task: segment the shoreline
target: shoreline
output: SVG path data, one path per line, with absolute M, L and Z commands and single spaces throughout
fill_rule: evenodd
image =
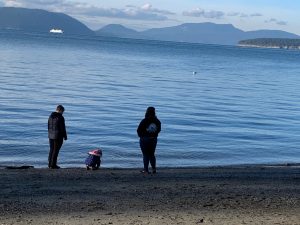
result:
M 67 168 L 52 170 L 46 168 L 38 169 L 0 169 L 0 176 L 0 218 L 1 224 L 123 224 L 240 224 L 280 224 L 291 225 L 299 224 L 300 218 L 300 164 L 289 165 L 254 165 L 172 168 L 159 168 L 156 175 L 146 175 L 140 174 L 138 169 L 102 168 L 95 171 L 88 171 L 83 168 Z
M 179 166 L 175 167 L 175 166 L 168 167 L 164 166 L 158 168 L 160 169 L 166 170 L 169 169 L 192 169 L 223 168 L 246 168 L 251 167 L 249 168 L 262 167 L 300 167 L 300 163 L 291 162 L 287 162 L 285 163 L 261 163 L 247 164 L 249 163 L 241 164 L 237 164 L 219 165 L 215 165 L 193 166 Z M 0 164 L 0 170 L 3 169 L 8 169 L 8 167 L 15 167 L 15 169 L 22 169 L 23 166 L 24 168 L 23 169 L 36 169 L 40 170 L 47 169 L 49 168 L 45 166 L 41 167 L 28 164 L 21 164 L 17 165 L 13 164 Z M 112 170 L 138 170 L 143 168 L 141 167 L 106 167 L 100 166 L 100 170 L 103 169 L 107 170 L 111 169 Z M 86 169 L 85 165 L 81 165 L 83 166 L 79 166 L 65 167 L 63 166 L 59 169 Z

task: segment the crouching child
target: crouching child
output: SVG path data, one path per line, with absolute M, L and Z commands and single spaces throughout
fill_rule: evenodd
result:
M 96 149 L 88 152 L 88 156 L 85 161 L 86 167 L 87 170 L 91 170 L 89 169 L 95 170 L 99 169 L 101 163 L 102 151 L 101 149 Z

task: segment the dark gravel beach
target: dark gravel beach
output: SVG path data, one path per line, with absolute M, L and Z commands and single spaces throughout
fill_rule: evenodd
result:
M 0 224 L 123 224 L 260 224 L 269 224 L 300 225 L 300 168 L 298 164 L 290 166 L 243 166 L 227 167 L 193 168 L 159 169 L 156 175 L 142 175 L 135 169 L 101 169 L 97 171 L 87 171 L 82 168 L 52 170 L 46 169 L 0 169 Z

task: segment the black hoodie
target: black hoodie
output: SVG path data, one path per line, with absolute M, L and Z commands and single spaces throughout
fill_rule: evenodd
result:
M 61 113 L 56 112 L 52 112 L 48 120 L 48 138 L 51 139 L 67 139 L 67 135 L 65 126 L 65 122 L 64 118 Z
M 137 131 L 138 135 L 140 138 L 145 137 L 154 137 L 156 138 L 161 130 L 161 123 L 157 117 L 155 116 L 153 117 L 147 117 L 142 120 L 139 125 Z

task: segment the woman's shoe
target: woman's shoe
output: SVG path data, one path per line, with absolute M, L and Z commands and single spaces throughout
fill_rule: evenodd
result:
M 60 169 L 60 167 L 56 165 L 57 166 L 52 166 L 48 168 L 52 169 Z

